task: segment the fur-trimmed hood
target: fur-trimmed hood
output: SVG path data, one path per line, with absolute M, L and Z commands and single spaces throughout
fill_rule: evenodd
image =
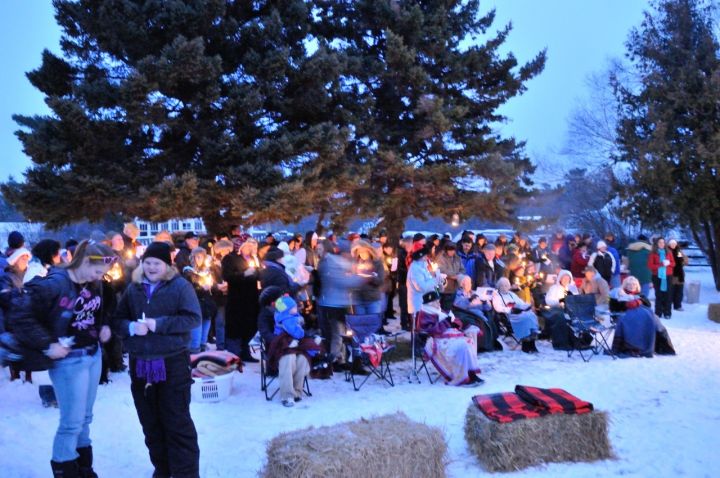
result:
M 138 284 L 142 284 L 144 275 L 142 261 L 139 266 L 132 272 L 132 282 Z M 169 266 L 167 272 L 163 278 L 164 281 L 171 281 L 174 277 L 178 275 L 178 272 L 174 266 Z

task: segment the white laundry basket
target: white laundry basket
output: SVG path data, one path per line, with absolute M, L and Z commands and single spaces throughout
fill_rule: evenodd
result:
M 235 372 L 233 372 L 209 378 L 201 378 L 195 377 L 194 382 L 191 387 L 191 396 L 193 401 L 209 403 L 222 401 L 226 399 L 230 396 L 232 389 L 232 384 Z

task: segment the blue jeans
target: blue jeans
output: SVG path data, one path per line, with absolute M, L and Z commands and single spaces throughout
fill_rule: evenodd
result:
M 646 284 L 641 284 L 641 294 L 647 298 L 649 298 L 650 288 L 651 283 L 644 283 Z
M 76 449 L 91 446 L 89 427 L 93 417 L 93 408 L 102 368 L 101 352 L 99 347 L 93 356 L 70 357 L 58 360 L 48 372 L 54 388 L 60 413 L 60 422 L 54 439 L 52 457 L 53 461 L 64 462 L 75 460 L 78 456 Z
M 215 330 L 216 346 L 217 350 L 225 350 L 225 306 L 220 306 L 215 317 Z
M 191 330 L 190 335 L 190 341 L 189 348 L 192 353 L 196 353 L 200 351 L 203 345 L 207 344 L 208 336 L 211 323 L 211 319 L 206 319 L 204 318 L 201 325 Z
M 353 305 L 353 314 L 357 315 L 380 314 L 382 309 L 382 300 L 379 301 L 368 303 Z

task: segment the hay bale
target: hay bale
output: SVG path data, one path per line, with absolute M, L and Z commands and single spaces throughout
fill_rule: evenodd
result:
M 708 307 L 708 316 L 709 320 L 714 321 L 712 322 L 720 323 L 720 304 L 715 303 L 713 304 L 709 304 Z
M 441 430 L 427 425 L 414 422 L 402 413 L 317 428 L 312 427 L 302 430 L 284 433 L 272 439 L 267 448 L 267 464 L 259 475 L 265 478 L 337 478 L 364 478 L 378 476 L 405 478 L 428 477 L 445 477 L 447 444 Z
M 509 423 L 500 423 L 489 420 L 473 402 L 467 410 L 465 421 L 465 437 L 470 449 L 489 471 L 514 471 L 548 462 L 585 462 L 613 458 L 612 451 L 608 436 L 608 420 L 606 412 L 595 412 L 579 415 L 560 414 L 531 419 L 524 419 Z

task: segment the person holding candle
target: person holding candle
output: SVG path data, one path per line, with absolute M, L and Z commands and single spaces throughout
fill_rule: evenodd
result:
M 684 268 L 688 263 L 688 258 L 683 252 L 676 239 L 672 239 L 668 242 L 668 246 L 673 258 L 675 264 L 673 270 L 671 281 L 672 288 L 671 299 L 674 311 L 683 311 L 682 305 L 684 290 L 685 273 Z
M 375 248 L 367 242 L 359 239 L 352 247 L 351 252 L 353 259 L 353 272 L 358 275 L 367 279 L 359 288 L 354 290 L 352 294 L 352 304 L 353 312 L 358 315 L 371 314 L 381 314 L 382 310 L 383 286 L 384 284 L 385 272 L 382 262 L 378 257 Z
M 648 257 L 648 268 L 651 270 L 653 287 L 655 292 L 655 314 L 662 318 L 670 319 L 672 314 L 671 290 L 672 286 L 672 280 L 675 264 L 674 257 L 671 250 L 667 248 L 664 238 L 661 237 L 656 240 Z
M 237 253 L 230 253 L 223 258 L 221 263 L 223 280 L 228 283 L 225 329 L 226 346 L 227 350 L 241 357 L 244 362 L 257 362 L 258 360 L 251 356 L 248 344 L 257 330 L 257 317 L 260 309 L 259 304 L 259 290 L 258 285 L 260 265 L 257 255 L 257 242 L 248 235 L 243 235 L 233 238 L 233 242 L 238 248 Z
M 131 392 L 154 470 L 153 477 L 199 477 L 199 450 L 196 430 L 190 414 L 190 390 L 192 382 L 188 345 L 191 331 L 201 325 L 202 318 L 200 304 L 190 282 L 182 278 L 172 266 L 170 245 L 160 242 L 153 242 L 147 248 L 142 257 L 140 266 L 134 271 L 132 281 L 119 302 L 113 323 L 115 332 L 123 337 L 130 359 Z
M 601 240 L 597 242 L 596 251 L 590 257 L 587 265 L 595 268 L 600 276 L 609 284 L 612 279 L 616 265 L 617 265 L 614 257 L 608 250 L 608 246 L 606 242 Z
M 553 262 L 554 255 L 548 246 L 547 238 L 541 237 L 538 241 L 537 247 L 533 249 L 530 256 L 530 260 L 536 265 L 538 272 L 543 274 L 546 278 L 547 275 L 554 274 L 555 270 L 555 266 Z
M 215 243 L 213 250 L 213 260 L 210 268 L 214 283 L 211 292 L 214 301 L 217 309 L 213 326 L 216 348 L 218 350 L 225 350 L 225 333 L 226 327 L 225 323 L 227 299 L 228 285 L 224 280 L 222 274 L 222 260 L 234 251 L 232 242 L 226 239 L 221 239 Z
M 189 348 L 191 353 L 198 353 L 206 349 L 210 327 L 213 319 L 217 313 L 217 307 L 212 295 L 212 289 L 215 283 L 211 268 L 207 260 L 208 256 L 206 250 L 200 246 L 191 251 L 190 258 L 190 264 L 183 269 L 182 273 L 185 278 L 192 284 L 201 307 L 202 319 L 201 325 L 192 330 L 190 335 L 191 337 Z
M 107 341 L 111 335 L 110 327 L 104 323 L 102 295 L 100 281 L 117 259 L 112 250 L 104 244 L 84 241 L 77 246 L 72 261 L 67 265 L 51 269 L 45 277 L 25 284 L 25 293 L 15 297 L 6 320 L 18 342 L 51 360 L 47 365 L 60 411 L 60 421 L 53 443 L 51 466 L 54 476 L 74 477 L 97 476 L 93 470 L 93 458 L 89 428 L 101 371 L 101 355 L 98 343 Z

